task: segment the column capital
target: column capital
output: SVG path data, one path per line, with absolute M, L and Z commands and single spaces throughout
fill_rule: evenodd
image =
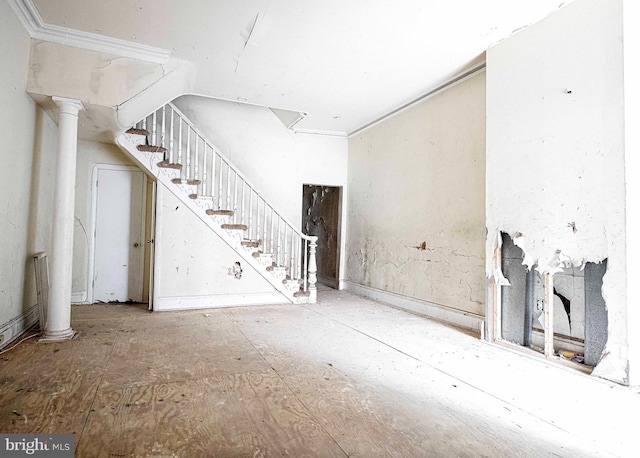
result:
M 77 116 L 80 111 L 84 110 L 84 106 L 80 100 L 61 97 L 56 96 L 52 96 L 52 101 L 58 106 L 60 113 L 71 114 L 69 115 Z

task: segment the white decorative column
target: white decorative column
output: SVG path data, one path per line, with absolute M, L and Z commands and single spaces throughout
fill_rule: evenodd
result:
M 75 334 L 71 327 L 71 297 L 75 191 L 77 146 L 78 112 L 84 108 L 80 100 L 52 97 L 59 110 L 58 137 L 51 245 L 50 264 L 49 262 L 50 281 L 49 302 L 47 308 L 47 319 L 44 340 L 59 340 L 71 338 Z

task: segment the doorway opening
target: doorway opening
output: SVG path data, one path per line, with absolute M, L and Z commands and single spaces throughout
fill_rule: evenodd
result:
M 151 233 L 147 216 L 153 199 L 147 199 L 148 184 L 146 176 L 138 167 L 99 164 L 95 166 L 93 174 L 93 185 L 92 212 L 93 234 L 90 250 L 90 264 L 91 268 L 90 283 L 90 301 L 94 303 L 140 303 L 148 301 L 151 288 L 145 287 L 145 283 L 150 281 L 152 254 L 147 246 L 147 235 Z
M 333 186 L 304 184 L 302 194 L 303 199 L 302 212 L 302 231 L 307 235 L 313 235 L 318 237 L 318 245 L 316 253 L 317 263 L 317 273 L 318 283 L 336 289 L 339 285 L 340 234 L 340 210 L 342 194 L 342 188 Z

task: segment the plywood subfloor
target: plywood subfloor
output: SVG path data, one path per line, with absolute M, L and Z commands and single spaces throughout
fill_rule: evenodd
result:
M 319 304 L 302 306 L 284 305 L 150 314 L 141 306 L 119 305 L 73 306 L 73 328 L 80 333 L 75 340 L 40 345 L 33 338 L 0 357 L 0 432 L 75 433 L 77 457 L 151 456 L 206 457 L 320 456 L 402 457 L 633 456 L 639 444 L 633 432 L 640 412 L 638 393 L 519 355 L 439 323 L 342 292 L 323 290 Z

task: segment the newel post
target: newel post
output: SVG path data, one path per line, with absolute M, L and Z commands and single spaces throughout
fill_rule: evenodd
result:
M 317 268 L 316 253 L 318 236 L 309 236 L 310 243 L 309 246 L 309 257 L 308 270 L 309 292 L 309 303 L 317 303 L 317 290 L 316 286 L 317 280 Z

